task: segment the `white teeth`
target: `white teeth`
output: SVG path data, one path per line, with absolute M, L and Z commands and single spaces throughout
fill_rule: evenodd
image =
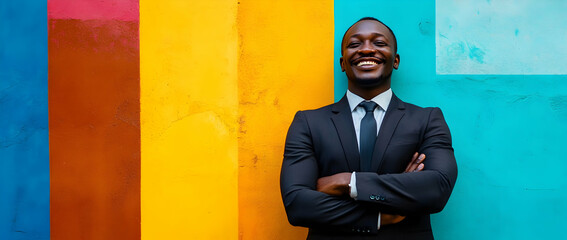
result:
M 357 66 L 368 65 L 377 65 L 377 63 L 373 61 L 362 61 L 358 63 Z

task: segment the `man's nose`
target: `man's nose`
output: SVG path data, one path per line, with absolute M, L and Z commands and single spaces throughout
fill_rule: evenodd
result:
M 376 53 L 377 50 L 374 45 L 370 42 L 365 42 L 358 51 L 360 52 L 358 53 L 367 55 L 368 54 L 372 54 Z

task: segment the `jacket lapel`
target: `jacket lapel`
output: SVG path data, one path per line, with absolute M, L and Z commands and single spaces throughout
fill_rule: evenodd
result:
M 340 100 L 340 101 L 333 105 L 331 109 L 333 113 L 331 119 L 337 131 L 347 162 L 350 171 L 359 171 L 360 167 L 360 158 L 354 125 L 352 120 L 352 116 L 346 95 Z
M 373 154 L 372 160 L 371 171 L 376 173 L 381 166 L 384 154 L 395 131 L 399 122 L 404 115 L 405 105 L 400 99 L 393 95 L 391 101 L 387 110 L 380 128 Z

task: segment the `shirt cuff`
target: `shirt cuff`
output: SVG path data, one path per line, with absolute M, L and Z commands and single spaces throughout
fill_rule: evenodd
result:
M 350 192 L 350 197 L 356 200 L 356 199 L 358 195 L 356 185 L 356 172 L 353 172 L 351 175 L 350 184 L 349 182 Z M 381 212 L 378 213 L 377 230 L 380 230 L 381 224 Z
M 357 196 L 358 196 L 356 184 L 356 172 L 353 172 L 351 175 L 350 184 L 349 182 L 350 192 L 350 197 L 356 200 Z

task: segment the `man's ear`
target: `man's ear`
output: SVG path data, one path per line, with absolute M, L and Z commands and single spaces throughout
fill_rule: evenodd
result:
M 400 60 L 400 55 L 398 54 L 397 53 L 394 61 L 393 68 L 397 70 L 399 66 Z
M 344 61 L 343 62 L 343 57 L 340 57 L 340 58 L 339 62 L 340 60 L 341 71 L 344 72 L 345 72 Z

